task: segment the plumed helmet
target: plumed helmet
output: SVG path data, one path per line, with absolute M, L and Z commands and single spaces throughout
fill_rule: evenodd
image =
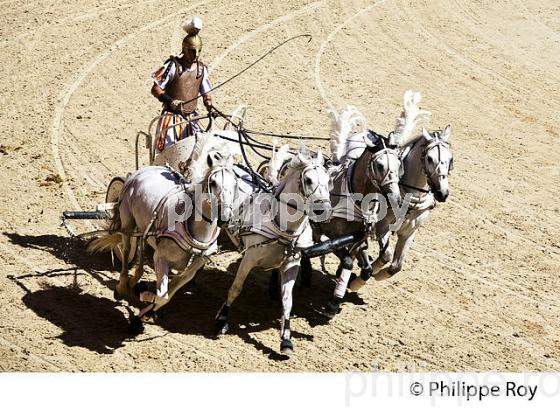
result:
M 202 40 L 198 34 L 202 28 L 202 21 L 200 17 L 193 17 L 184 22 L 183 28 L 187 34 L 183 40 L 182 45 L 182 50 L 185 55 L 187 50 L 191 49 L 197 50 L 198 53 L 200 53 L 202 46 Z

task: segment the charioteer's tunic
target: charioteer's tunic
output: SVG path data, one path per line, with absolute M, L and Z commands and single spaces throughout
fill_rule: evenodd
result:
M 201 62 L 197 62 L 195 68 L 184 69 L 176 57 L 170 57 L 159 69 L 152 73 L 152 80 L 173 99 L 187 101 L 194 99 L 200 94 L 204 94 L 213 90 L 209 79 L 208 68 Z M 201 129 L 197 121 L 185 123 L 185 121 L 197 116 L 197 99 L 182 105 L 181 111 L 174 111 L 168 106 L 164 104 L 160 119 L 156 131 L 156 146 L 157 152 L 161 152 L 168 146 L 193 134 Z

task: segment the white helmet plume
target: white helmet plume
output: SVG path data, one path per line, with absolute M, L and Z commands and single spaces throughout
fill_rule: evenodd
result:
M 189 35 L 197 35 L 202 28 L 203 25 L 201 17 L 195 16 L 185 21 L 182 26 L 183 30 Z

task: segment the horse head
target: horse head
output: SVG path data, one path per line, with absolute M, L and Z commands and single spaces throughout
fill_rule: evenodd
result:
M 210 205 L 211 209 L 211 216 L 208 221 L 217 220 L 219 225 L 228 223 L 233 215 L 233 206 L 237 189 L 237 178 L 234 172 L 234 154 L 228 149 L 228 145 L 222 142 L 210 134 L 199 135 L 199 139 L 195 145 L 190 165 L 190 173 L 192 177 L 192 182 L 194 185 L 199 184 L 202 189 L 202 193 L 205 199 L 206 205 Z
M 367 177 L 378 192 L 384 195 L 394 203 L 397 204 L 401 202 L 399 183 L 399 176 L 401 165 L 401 161 L 397 151 L 398 145 L 391 145 L 390 138 L 375 134 L 377 138 L 375 141 L 369 138 L 365 138 L 367 150 L 371 155 L 367 169 Z
M 442 131 L 435 131 L 430 133 L 423 128 L 422 133 L 423 143 L 422 158 L 421 160 L 428 184 L 435 198 L 439 202 L 445 202 L 449 194 L 449 187 L 448 176 L 453 167 L 453 156 L 449 139 L 451 135 L 451 126 L 449 125 Z
M 301 146 L 297 154 L 287 163 L 285 175 L 282 179 L 281 184 L 284 192 L 290 192 L 297 193 L 305 202 L 305 207 L 311 220 L 315 221 L 328 219 L 330 217 L 332 210 L 330 199 L 330 191 L 332 188 L 332 180 L 324 166 L 324 159 L 321 151 L 314 153 Z

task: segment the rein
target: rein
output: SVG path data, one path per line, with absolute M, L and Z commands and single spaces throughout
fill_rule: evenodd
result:
M 298 38 L 304 37 L 308 38 L 308 43 L 311 41 L 312 37 L 310 34 L 302 34 L 291 37 L 280 43 L 271 49 L 256 60 L 240 71 L 223 82 L 204 93 L 201 93 L 196 97 L 184 102 L 184 104 L 194 101 L 206 95 L 223 86 L 242 74 L 251 68 L 273 52 L 287 43 Z

